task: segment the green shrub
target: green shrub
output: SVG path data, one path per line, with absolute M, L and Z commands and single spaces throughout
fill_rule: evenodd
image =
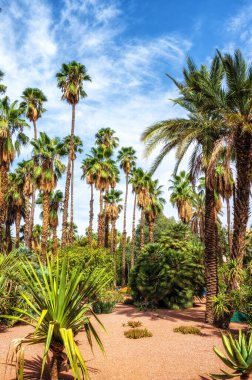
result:
M 199 330 L 198 328 L 191 326 L 181 326 L 174 328 L 174 330 L 172 331 L 184 334 L 192 334 L 197 335 L 201 334 L 200 328 Z
M 96 298 L 96 300 L 93 305 L 93 311 L 97 314 L 106 314 L 111 313 L 114 309 L 117 303 L 122 302 L 124 298 L 123 295 L 116 291 L 112 291 L 106 290 L 108 291 L 102 291 Z
M 132 328 L 134 328 L 142 326 L 142 322 L 138 321 L 128 321 L 127 325 Z
M 125 337 L 129 338 L 130 339 L 137 339 L 147 337 L 151 337 L 153 336 L 151 332 L 145 328 L 143 329 L 134 328 L 124 332 Z
M 164 235 L 158 244 L 148 244 L 138 258 L 134 268 L 131 273 L 130 284 L 132 291 L 132 295 L 135 301 L 148 305 L 149 304 L 174 309 L 191 307 L 193 303 L 193 295 L 202 296 L 204 289 L 204 280 L 203 249 L 202 244 L 197 241 L 191 236 L 189 232 L 183 231 L 184 239 Z

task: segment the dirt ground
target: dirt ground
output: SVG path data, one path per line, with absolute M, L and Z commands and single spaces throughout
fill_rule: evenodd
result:
M 105 356 L 95 347 L 93 356 L 88 346 L 84 331 L 77 336 L 80 345 L 80 349 L 90 370 L 91 380 L 208 380 L 208 372 L 217 373 L 222 366 L 219 360 L 212 350 L 213 344 L 222 347 L 219 331 L 204 324 L 204 305 L 198 305 L 194 308 L 180 311 L 157 310 L 152 312 L 141 312 L 131 306 L 119 305 L 112 314 L 103 315 L 99 316 L 108 333 L 99 330 L 105 347 Z M 3 380 L 5 367 L 6 357 L 11 340 L 25 335 L 30 331 L 30 327 L 21 325 L 13 328 L 0 330 L 0 379 Z M 26 354 L 26 369 L 25 380 L 39 380 L 42 346 L 27 347 Z M 123 332 L 130 328 L 122 326 L 131 320 L 138 320 L 153 333 L 153 337 L 135 340 L 126 338 Z M 194 335 L 184 335 L 172 332 L 174 328 L 183 325 L 190 325 L 200 328 L 202 333 L 200 336 Z M 8 366 L 6 380 L 15 380 L 14 366 Z M 68 380 L 74 379 L 70 374 L 62 373 L 59 379 Z M 48 368 L 44 374 L 43 379 L 48 380 Z M 233 328 L 239 327 L 233 324 Z

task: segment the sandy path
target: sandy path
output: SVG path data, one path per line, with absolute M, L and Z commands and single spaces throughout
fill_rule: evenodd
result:
M 131 306 L 119 305 L 112 314 L 99 316 L 106 328 L 108 334 L 101 333 L 106 353 L 106 357 L 95 348 L 93 357 L 87 345 L 84 332 L 79 334 L 78 340 L 83 343 L 79 346 L 90 369 L 92 380 L 206 380 L 208 372 L 219 372 L 220 361 L 212 351 L 212 345 L 222 346 L 218 330 L 214 329 L 203 323 L 204 319 L 204 305 L 195 308 L 179 311 L 160 310 L 152 312 L 140 312 Z M 26 326 L 18 326 L 0 332 L 0 379 L 3 379 L 4 364 L 10 341 L 15 338 L 24 336 L 31 329 Z M 127 329 L 121 325 L 132 319 L 139 320 L 153 333 L 153 337 L 136 340 L 126 339 L 122 333 Z M 31 380 L 39 379 L 39 367 L 42 347 L 29 347 L 26 354 L 28 371 L 25 378 Z M 191 325 L 199 327 L 202 331 L 203 336 L 184 335 L 173 332 L 174 327 L 181 325 Z M 68 374 L 62 374 L 60 378 L 64 380 L 74 379 Z M 13 368 L 12 373 L 7 375 L 6 380 L 15 380 Z M 47 372 L 43 379 L 48 379 Z

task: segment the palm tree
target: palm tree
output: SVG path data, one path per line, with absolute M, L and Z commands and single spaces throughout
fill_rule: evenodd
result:
M 37 140 L 37 121 L 42 115 L 46 110 L 44 107 L 44 103 L 48 100 L 41 89 L 35 88 L 26 88 L 23 92 L 22 96 L 23 102 L 21 102 L 21 107 L 25 108 L 26 117 L 33 123 L 34 131 L 34 139 Z M 35 183 L 32 195 L 31 213 L 30 217 L 29 236 L 29 245 L 31 248 L 31 244 L 32 232 L 34 223 L 35 203 L 35 197 L 36 199 L 35 190 Z
M 151 177 L 150 173 L 146 172 L 145 173 L 142 169 L 138 169 L 138 183 L 135 189 L 135 190 L 137 194 L 137 204 L 141 211 L 140 228 L 140 249 L 141 251 L 144 247 L 145 239 L 144 232 L 145 218 L 145 214 L 144 210 L 148 208 L 151 204 L 151 200 L 149 191 L 151 183 Z
M 53 239 L 52 250 L 53 255 L 56 255 L 58 246 L 57 229 L 59 222 L 59 220 L 58 215 L 61 210 L 62 212 L 63 200 L 63 195 L 62 191 L 58 190 L 54 191 L 56 192 L 52 191 L 49 196 L 50 197 L 49 202 L 49 225 L 52 230 Z M 37 199 L 36 203 L 42 206 L 43 208 L 43 194 L 40 193 L 39 197 Z M 42 220 L 43 218 L 43 211 L 41 214 Z
M 217 263 L 217 227 L 216 199 L 214 188 L 209 186 L 208 173 L 208 167 L 213 156 L 217 156 L 217 150 L 220 141 L 224 140 L 227 133 L 227 129 L 225 125 L 216 115 L 204 108 L 207 101 L 202 94 L 200 84 L 207 83 L 209 87 L 216 89 L 216 93 L 222 94 L 223 67 L 219 58 L 215 57 L 211 65 L 210 70 L 205 66 L 201 66 L 199 70 L 189 58 L 187 62 L 188 67 L 183 71 L 184 77 L 184 83 L 179 83 L 173 79 L 173 81 L 178 88 L 181 95 L 175 102 L 183 107 L 190 112 L 189 119 L 181 119 L 169 120 L 158 123 L 148 128 L 142 135 L 142 140 L 146 142 L 146 153 L 149 154 L 154 150 L 158 143 L 163 144 L 163 148 L 153 164 L 152 171 L 156 169 L 163 159 L 173 148 L 177 148 L 176 156 L 177 158 L 176 170 L 184 156 L 190 146 L 194 147 L 190 161 L 190 174 L 193 179 L 203 170 L 206 176 L 205 209 L 205 273 L 207 294 L 206 309 L 206 322 L 214 323 L 214 317 L 212 299 L 218 292 Z
M 33 226 L 32 241 L 32 249 L 36 252 L 40 252 L 41 248 L 41 243 L 42 229 L 41 225 L 37 224 Z
M 9 177 L 8 182 L 9 182 L 8 189 L 6 196 L 6 201 L 14 212 L 15 216 L 15 224 L 16 228 L 15 241 L 15 247 L 17 248 L 19 247 L 20 239 L 20 225 L 21 221 L 22 211 L 24 204 L 23 187 L 24 179 L 22 175 L 21 176 L 16 169 L 16 172 L 9 173 Z
M 126 181 L 125 197 L 124 204 L 124 215 L 123 224 L 122 247 L 122 286 L 125 286 L 126 280 L 126 272 L 125 274 L 126 266 L 126 251 L 127 233 L 126 229 L 127 215 L 127 205 L 128 193 L 129 177 L 130 171 L 134 169 L 136 164 L 135 161 L 137 157 L 136 156 L 136 151 L 131 147 L 123 147 L 118 153 L 117 159 L 120 164 L 120 168 L 124 170 Z
M 146 177 L 146 173 L 140 168 L 134 168 L 130 174 L 130 177 L 129 182 L 132 186 L 132 190 L 134 194 L 134 200 L 133 213 L 132 226 L 131 249 L 131 268 L 133 268 L 135 259 L 135 235 L 136 213 L 136 206 L 138 202 L 139 207 L 142 203 L 142 208 L 146 208 L 149 204 L 145 188 L 141 186 L 145 182 L 144 179 Z M 142 209 L 141 215 L 141 225 L 142 223 L 141 232 L 141 244 L 143 247 L 144 243 L 144 212 Z M 140 201 L 140 205 L 139 206 L 139 201 Z M 143 195 L 141 193 L 142 191 Z
M 38 188 L 43 194 L 43 215 L 42 236 L 41 251 L 42 259 L 44 259 L 46 254 L 47 246 L 47 241 L 49 224 L 50 212 L 50 194 L 55 188 L 57 184 L 58 179 L 64 171 L 65 167 L 60 160 L 62 156 L 66 155 L 66 151 L 64 148 L 64 144 L 57 138 L 50 139 L 45 133 L 40 133 L 40 137 L 36 140 L 32 139 L 31 143 L 33 147 L 33 156 L 37 161 L 39 165 L 35 168 L 35 172 L 34 174 Z
M 87 73 L 86 67 L 83 65 L 75 61 L 73 61 L 68 64 L 63 63 L 60 71 L 56 74 L 58 85 L 62 92 L 62 100 L 66 100 L 68 104 L 72 105 L 72 119 L 70 139 L 70 147 L 68 156 L 68 160 L 66 177 L 65 194 L 63 215 L 62 230 L 62 239 L 61 244 L 63 248 L 66 244 L 66 227 L 68 219 L 68 210 L 69 198 L 71 175 L 72 160 L 74 156 L 74 144 L 75 122 L 75 108 L 81 98 L 85 98 L 87 95 L 84 89 L 83 82 L 86 81 L 91 81 L 90 77 Z
M 115 255 L 116 247 L 116 220 L 118 219 L 122 206 L 118 203 L 122 202 L 122 198 L 121 197 L 122 193 L 121 191 L 112 189 L 104 196 L 104 199 L 106 203 L 106 213 L 108 216 L 108 218 L 111 223 L 111 235 L 110 239 L 111 243 L 111 253 L 113 254 L 114 262 L 114 272 L 116 276 L 116 259 Z
M 90 248 L 92 245 L 93 227 L 94 207 L 94 187 L 96 176 L 96 168 L 97 160 L 95 156 L 87 155 L 86 160 L 85 158 L 82 162 L 82 166 L 81 167 L 83 171 L 82 179 L 86 178 L 87 185 L 90 185 L 91 194 L 90 199 L 89 222 L 88 235 L 88 243 Z
M 26 122 L 22 118 L 23 113 L 23 109 L 19 105 L 17 101 L 10 103 L 9 97 L 4 97 L 0 102 L 0 211 L 1 209 L 0 218 L 0 251 L 2 246 L 2 227 L 5 221 L 7 214 L 7 209 L 5 203 L 5 195 L 7 191 L 8 187 L 8 178 L 7 174 L 9 170 L 10 164 L 13 162 L 16 152 L 19 154 L 21 146 L 27 143 L 28 139 L 23 132 L 24 127 L 28 126 Z
M 101 147 L 105 150 L 111 151 L 112 154 L 113 149 L 115 149 L 119 144 L 119 140 L 115 135 L 114 137 L 115 131 L 109 128 L 102 128 L 96 133 L 95 138 L 95 143 L 96 145 Z
M 25 243 L 26 247 L 30 247 L 30 232 L 31 214 L 31 210 L 30 197 L 32 196 L 34 189 L 35 191 L 34 168 L 34 160 L 28 160 L 26 161 L 24 160 L 18 164 L 18 167 L 16 171 L 21 178 L 20 181 L 23 177 L 23 183 L 22 181 L 23 189 L 23 194 L 25 198 L 25 235 Z
M 211 108 L 212 112 L 218 113 L 225 124 L 228 125 L 229 139 L 228 143 L 234 150 L 236 162 L 236 193 L 234 203 L 234 226 L 232 250 L 232 255 L 233 259 L 237 259 L 242 266 L 243 257 L 245 253 L 244 246 L 244 242 L 249 215 L 250 204 L 250 193 L 252 166 L 252 147 L 251 124 L 252 99 L 251 95 L 252 75 L 252 65 L 248 66 L 240 51 L 236 50 L 233 56 L 227 53 L 223 56 L 218 52 L 222 62 L 225 72 L 225 85 L 220 91 L 213 87 L 208 87 L 206 83 L 202 83 L 202 91 L 207 99 L 206 107 Z M 228 150 L 232 153 L 232 148 Z
M 158 216 L 163 210 L 164 205 L 165 203 L 165 199 L 160 196 L 163 194 L 162 188 L 163 187 L 158 185 L 158 180 L 155 180 L 150 182 L 149 193 L 150 198 L 150 202 L 149 206 L 146 207 L 144 211 L 145 213 L 145 217 L 149 227 L 149 242 L 152 243 L 154 242 L 154 228 L 156 220 Z
M 181 171 L 179 175 L 173 174 L 173 179 L 169 181 L 173 184 L 169 188 L 172 192 L 170 198 L 171 203 L 176 205 L 178 212 L 180 218 L 183 223 L 187 224 L 191 221 L 192 215 L 192 205 L 193 193 L 189 175 L 185 171 Z
M 74 222 L 73 223 L 74 215 L 74 162 L 76 159 L 76 154 L 78 153 L 82 153 L 83 151 L 82 146 L 83 148 L 83 144 L 79 136 L 74 136 L 74 150 L 72 158 L 71 156 L 72 161 L 71 174 L 72 172 L 71 179 L 71 196 L 70 215 L 70 226 L 73 226 Z M 69 154 L 71 135 L 64 137 L 63 141 L 66 146 L 68 152 Z M 70 244 L 72 244 L 73 240 L 73 229 L 74 228 L 70 227 Z

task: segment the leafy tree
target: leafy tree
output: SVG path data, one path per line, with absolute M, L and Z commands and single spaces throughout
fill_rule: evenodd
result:
M 72 161 L 74 154 L 74 145 L 75 123 L 75 108 L 81 98 L 85 98 L 87 95 L 84 89 L 84 81 L 91 81 L 90 77 L 87 73 L 86 67 L 80 63 L 73 61 L 68 64 L 63 63 L 60 71 L 56 74 L 58 85 L 62 92 L 62 100 L 66 100 L 68 104 L 72 105 L 72 121 L 70 139 L 70 147 L 68 157 L 66 180 L 65 193 L 64 206 L 62 228 L 62 239 L 61 243 L 63 248 L 66 244 L 66 228 L 68 217 L 68 208 L 70 188 L 71 174 Z

